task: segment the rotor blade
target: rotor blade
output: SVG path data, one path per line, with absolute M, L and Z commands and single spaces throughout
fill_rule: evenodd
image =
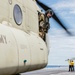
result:
M 54 18 L 57 23 L 59 23 L 60 26 L 70 35 L 72 35 L 71 32 L 68 31 L 68 28 L 63 25 L 63 24 L 58 18 L 55 13 L 54 13 L 52 17 Z
M 52 9 L 38 0 L 36 0 L 37 4 L 41 6 L 45 11 L 49 9 Z
M 70 35 L 72 35 L 71 32 L 68 31 L 68 27 L 67 29 L 60 20 L 59 20 L 54 11 L 52 12 L 54 13 L 52 17 L 56 20 L 54 21 L 57 21 L 62 28 Z M 36 0 L 37 4 L 40 5 L 46 12 L 49 8 L 50 9 L 52 10 L 52 9 L 38 0 Z

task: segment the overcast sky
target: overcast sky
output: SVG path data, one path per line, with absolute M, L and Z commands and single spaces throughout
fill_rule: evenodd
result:
M 58 25 L 51 17 L 50 21 L 51 29 L 49 30 L 48 37 L 49 35 L 50 49 L 49 47 L 50 50 L 49 55 L 49 59 L 48 64 L 51 65 L 66 65 L 69 63 L 65 61 L 67 59 L 73 57 L 75 57 L 75 36 L 71 36 L 73 37 L 67 35 L 65 31 L 63 31 L 63 29 L 59 27 L 59 23 Z M 75 0 L 39 0 L 44 3 L 52 8 L 53 8 L 54 12 L 56 12 L 56 13 L 61 20 L 63 23 L 64 21 L 64 23 L 69 29 L 70 30 L 75 33 Z

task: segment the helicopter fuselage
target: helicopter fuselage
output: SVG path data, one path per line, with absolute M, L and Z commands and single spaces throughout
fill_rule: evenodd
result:
M 20 73 L 30 71 L 39 69 L 43 68 L 47 65 L 48 59 L 48 52 L 47 47 L 45 42 L 40 38 L 38 32 L 39 34 L 38 18 L 38 14 L 37 10 L 39 10 L 40 12 L 40 10 L 36 4 L 37 3 L 33 0 L 1 0 L 0 3 L 0 75 L 7 75 Z M 13 19 L 15 19 L 14 16 L 14 9 L 15 5 L 18 5 L 20 8 L 22 12 L 22 20 L 21 24 L 17 24 L 16 20 Z

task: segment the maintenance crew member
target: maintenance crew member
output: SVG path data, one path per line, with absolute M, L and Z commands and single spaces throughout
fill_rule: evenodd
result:
M 69 67 L 69 71 L 72 71 L 72 64 L 71 60 L 68 59 Z
M 48 10 L 44 13 L 46 14 L 40 13 L 39 20 L 39 34 L 45 41 L 46 32 L 47 33 L 50 28 L 49 19 L 50 18 L 52 17 L 53 13 L 53 11 L 52 10 Z M 40 34 L 41 34 L 42 35 L 40 35 Z
M 71 64 L 72 71 L 74 71 L 74 61 L 72 59 Z

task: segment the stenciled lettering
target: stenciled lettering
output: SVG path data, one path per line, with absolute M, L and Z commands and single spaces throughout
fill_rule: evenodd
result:
M 4 38 L 5 43 L 7 44 L 6 36 L 3 36 Z
M 6 36 L 4 35 L 0 35 L 0 43 L 4 43 L 7 44 Z

